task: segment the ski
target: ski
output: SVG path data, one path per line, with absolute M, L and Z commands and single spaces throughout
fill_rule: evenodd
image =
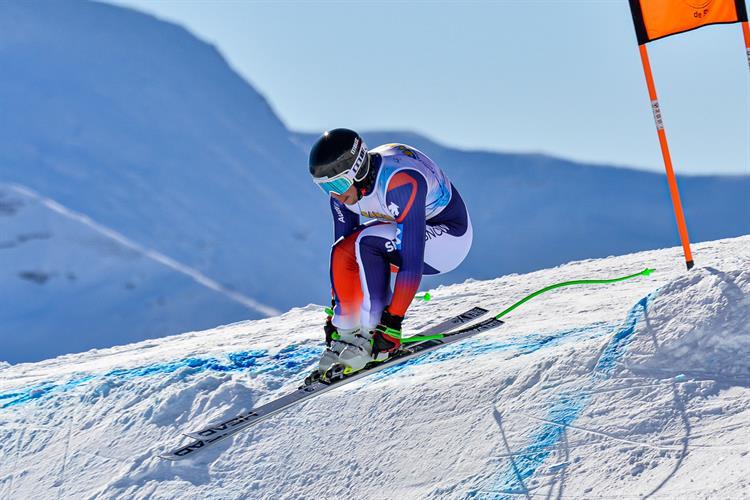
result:
M 465 339 L 503 324 L 504 322 L 494 317 L 456 330 L 454 329 L 479 318 L 487 313 L 486 309 L 476 307 L 427 329 L 417 335 L 428 336 L 443 332 L 445 337 L 405 345 L 398 353 L 385 361 L 369 365 L 364 369 L 343 378 L 328 382 L 318 381 L 300 387 L 294 391 L 260 406 L 199 430 L 184 434 L 194 440 L 185 445 L 159 455 L 162 459 L 177 460 L 189 457 L 215 443 L 256 424 L 296 404 L 310 399 L 341 385 L 346 384 L 404 362 L 433 350 Z

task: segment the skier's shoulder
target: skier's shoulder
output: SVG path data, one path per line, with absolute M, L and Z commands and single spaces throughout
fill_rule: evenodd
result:
M 371 150 L 371 153 L 376 153 L 383 157 L 385 162 L 394 162 L 399 163 L 406 159 L 416 160 L 418 161 L 427 156 L 416 148 L 402 143 L 389 143 L 377 147 Z
M 428 180 L 433 177 L 440 178 L 446 177 L 445 175 L 435 162 L 424 153 L 416 148 L 405 144 L 397 143 L 391 143 L 376 147 L 372 152 L 379 156 L 381 161 L 381 169 L 387 178 L 402 169 L 409 169 L 417 171 L 423 177 Z

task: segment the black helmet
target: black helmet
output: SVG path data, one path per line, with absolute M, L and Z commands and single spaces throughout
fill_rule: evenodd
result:
M 328 179 L 345 172 L 350 172 L 350 180 L 356 182 L 364 180 L 369 172 L 369 158 L 366 145 L 360 136 L 353 130 L 342 128 L 338 128 L 326 132 L 316 141 L 311 150 L 309 158 L 309 171 L 315 180 Z

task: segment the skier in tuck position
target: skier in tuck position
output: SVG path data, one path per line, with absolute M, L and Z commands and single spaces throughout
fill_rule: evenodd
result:
M 313 146 L 309 159 L 309 169 L 314 181 L 329 197 L 334 226 L 334 239 L 330 259 L 330 274 L 333 297 L 333 315 L 328 317 L 325 326 L 327 348 L 320 359 L 317 374 L 325 380 L 360 371 L 369 363 L 383 361 L 400 348 L 402 320 L 419 287 L 422 275 L 437 275 L 453 270 L 465 259 L 472 242 L 472 227 L 464 201 L 442 170 L 422 152 L 402 144 L 386 144 L 369 151 L 361 137 L 352 130 L 339 128 L 324 133 Z M 392 291 L 391 272 L 397 272 Z M 360 215 L 371 220 L 361 225 Z

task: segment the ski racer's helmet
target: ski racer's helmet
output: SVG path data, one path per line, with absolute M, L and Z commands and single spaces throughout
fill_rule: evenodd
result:
M 362 138 L 354 131 L 343 128 L 338 128 L 326 132 L 317 140 L 311 150 L 309 158 L 309 170 L 314 182 L 327 194 L 333 193 L 342 194 L 354 184 L 363 181 L 369 173 L 370 162 L 367 147 Z

